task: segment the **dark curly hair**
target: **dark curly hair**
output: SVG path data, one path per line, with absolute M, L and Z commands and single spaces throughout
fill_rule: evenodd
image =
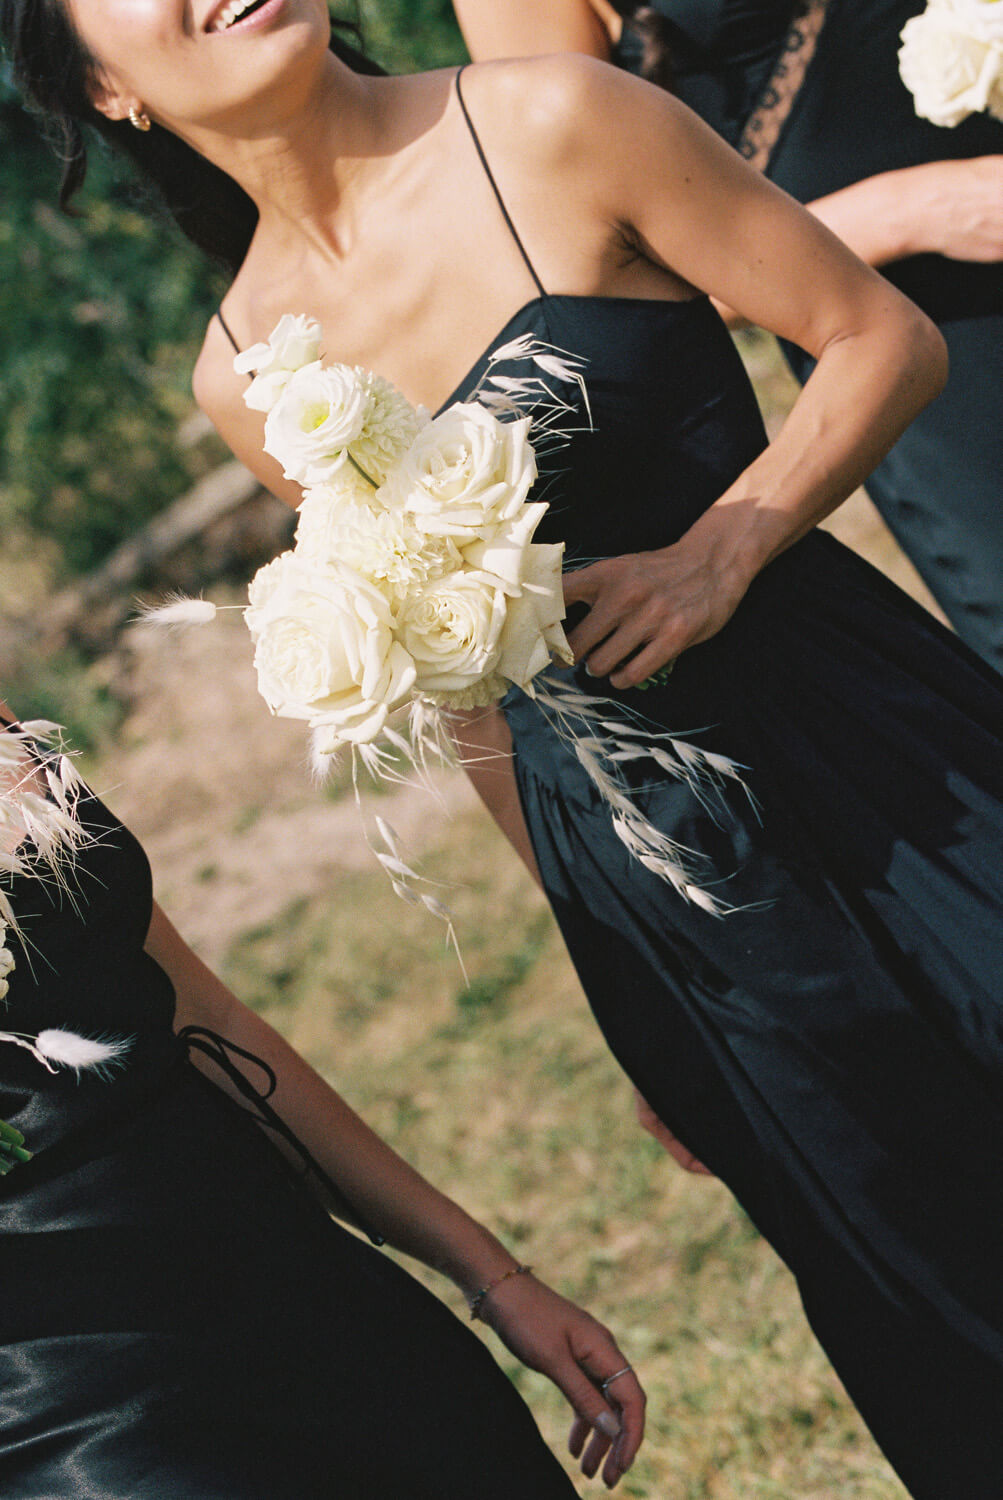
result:
M 10 63 L 12 79 L 33 112 L 37 114 L 63 166 L 59 202 L 64 211 L 72 212 L 72 200 L 84 182 L 87 169 L 87 127 L 132 160 L 142 178 L 156 188 L 167 209 L 188 239 L 232 273 L 238 269 L 246 253 L 257 222 L 257 207 L 238 184 L 170 131 L 154 126 L 146 133 L 134 129 L 126 122 L 106 120 L 91 104 L 90 87 L 99 67 L 80 39 L 61 0 L 0 0 L 0 40 Z M 384 71 L 358 50 L 358 28 L 353 22 L 333 21 L 330 49 L 358 73 L 378 74 Z

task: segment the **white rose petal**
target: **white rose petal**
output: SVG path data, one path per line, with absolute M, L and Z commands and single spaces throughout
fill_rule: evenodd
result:
M 330 479 L 347 460 L 347 448 L 363 432 L 367 403 L 366 390 L 356 371 L 345 365 L 322 366 L 318 361 L 295 371 L 266 418 L 264 448 L 283 465 L 285 477 L 306 485 L 320 484 Z
M 259 571 L 251 585 L 245 618 L 254 641 L 259 690 L 275 714 L 320 723 L 345 739 L 360 737 L 360 725 L 376 724 L 375 734 L 389 711 L 405 699 L 414 681 L 414 666 L 393 638 L 391 607 L 381 591 L 344 564 L 332 562 L 325 568 L 312 567 L 293 552 L 287 552 Z
M 492 528 L 483 528 L 484 534 L 462 547 L 462 556 L 467 565 L 493 575 L 502 583 L 508 594 L 519 594 L 523 580 L 525 558 L 530 548 L 533 535 L 547 509 L 545 502 L 526 503 L 512 520 L 503 522 Z
M 917 114 L 939 126 L 954 127 L 971 114 L 987 109 L 999 86 L 1003 59 L 1003 41 L 994 41 L 975 34 L 965 18 L 952 7 L 937 6 L 908 21 L 901 32 L 902 45 L 899 52 L 899 65 L 902 79 L 913 95 Z
M 534 453 L 528 438 L 529 418 L 504 423 L 478 403 L 458 403 L 427 424 L 415 439 L 388 485 L 420 528 L 428 532 L 472 540 L 486 529 L 513 517 L 523 505 L 537 472 Z
M 988 42 L 1003 42 L 1003 4 L 998 0 L 941 0 L 941 4 L 952 11 L 964 27 L 974 36 Z
M 299 315 L 284 314 L 266 342 L 259 343 L 238 354 L 232 363 L 237 374 L 254 374 L 255 378 L 244 394 L 245 404 L 252 409 L 267 412 L 271 409 L 293 372 L 317 360 L 322 336 L 320 326 L 315 320 Z
M 519 597 L 508 601 L 507 615 L 500 639 L 497 671 L 510 681 L 523 688 L 556 657 L 567 665 L 573 664 L 573 656 L 561 623 L 565 616 L 562 580 L 563 543 L 531 545 L 527 550 L 523 564 L 523 586 Z

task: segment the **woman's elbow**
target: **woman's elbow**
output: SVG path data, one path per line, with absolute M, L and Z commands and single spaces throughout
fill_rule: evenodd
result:
M 925 406 L 939 395 L 946 385 L 949 373 L 949 358 L 947 344 L 937 325 L 913 303 L 907 303 L 904 317 L 904 339 L 908 373 L 911 381 L 917 388 L 917 397 L 921 406 Z

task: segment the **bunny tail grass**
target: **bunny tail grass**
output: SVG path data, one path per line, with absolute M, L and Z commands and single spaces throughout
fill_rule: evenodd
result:
M 86 1070 L 102 1075 L 106 1074 L 110 1066 L 122 1060 L 130 1045 L 129 1041 L 121 1038 L 89 1038 L 64 1029 L 51 1028 L 41 1031 L 35 1038 L 35 1054 L 48 1065 L 71 1068 L 79 1074 Z
M 165 627 L 181 627 L 205 624 L 214 621 L 218 607 L 206 599 L 177 596 L 158 606 L 139 604 L 135 622 Z

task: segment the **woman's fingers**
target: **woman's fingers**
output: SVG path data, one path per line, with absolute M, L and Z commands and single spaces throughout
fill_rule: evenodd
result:
M 610 1487 L 616 1484 L 634 1460 L 644 1435 L 645 1396 L 635 1374 L 609 1335 L 602 1330 L 602 1345 L 591 1341 L 587 1356 L 578 1356 L 557 1382 L 577 1414 L 569 1436 L 569 1452 L 581 1461 L 582 1472 L 591 1479 L 603 1467 L 603 1481 Z M 612 1376 L 616 1377 L 604 1392 L 602 1382 Z
M 606 560 L 564 576 L 565 602 L 589 606 L 586 615 L 569 633 L 568 639 L 576 660 L 597 676 L 613 676 L 614 688 L 635 687 L 685 650 L 714 634 L 729 616 L 738 600 L 725 597 L 721 586 L 704 563 L 689 559 L 679 543 L 662 551 L 627 555 Z

